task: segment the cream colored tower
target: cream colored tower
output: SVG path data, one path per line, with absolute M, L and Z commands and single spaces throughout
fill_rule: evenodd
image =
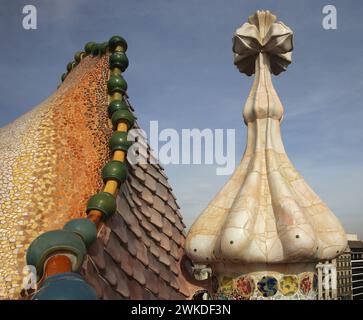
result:
M 308 185 L 294 167 L 286 155 L 280 133 L 280 122 L 282 121 L 284 109 L 272 83 L 271 73 L 276 75 L 285 70 L 291 61 L 291 52 L 293 48 L 293 32 L 268 11 L 257 11 L 246 23 L 236 30 L 233 40 L 234 62 L 240 71 L 248 75 L 255 74 L 255 79 L 244 108 L 243 117 L 248 129 L 247 146 L 241 162 L 230 179 L 195 222 L 190 230 L 186 240 L 186 252 L 193 261 L 210 265 L 216 278 L 214 297 L 218 299 L 316 299 L 316 285 L 315 266 L 317 261 L 332 259 L 344 251 L 347 244 L 345 233 L 339 221 Z

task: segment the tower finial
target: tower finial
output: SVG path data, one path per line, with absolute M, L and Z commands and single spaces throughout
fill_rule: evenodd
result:
M 244 23 L 241 27 L 236 30 L 233 39 L 234 63 L 241 72 L 249 76 L 255 73 L 255 63 L 257 56 L 262 53 L 266 53 L 270 61 L 271 72 L 276 75 L 286 70 L 291 61 L 291 52 L 293 49 L 293 31 L 282 22 L 276 21 L 276 17 L 268 11 L 257 11 L 255 14 L 249 17 L 248 22 Z

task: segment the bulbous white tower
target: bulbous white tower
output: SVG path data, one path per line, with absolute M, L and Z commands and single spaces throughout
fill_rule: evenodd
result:
M 315 299 L 316 292 L 314 285 L 316 261 L 332 259 L 343 252 L 347 244 L 345 232 L 337 218 L 308 185 L 294 167 L 286 155 L 280 133 L 280 122 L 282 121 L 284 109 L 272 83 L 271 73 L 276 75 L 286 70 L 291 61 L 291 52 L 293 48 L 293 32 L 281 22 L 276 22 L 276 17 L 268 11 L 257 11 L 246 23 L 236 30 L 233 40 L 234 62 L 240 71 L 248 75 L 255 74 L 255 79 L 244 108 L 243 117 L 248 129 L 247 147 L 240 164 L 230 179 L 195 222 L 189 231 L 186 241 L 186 252 L 193 261 L 210 265 L 218 283 L 218 288 L 215 293 L 215 298 L 228 299 Z

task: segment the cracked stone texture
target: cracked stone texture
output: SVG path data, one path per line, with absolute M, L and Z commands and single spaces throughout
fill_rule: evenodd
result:
M 338 219 L 308 185 L 294 167 L 286 154 L 281 137 L 280 128 L 284 109 L 272 83 L 271 73 L 277 74 L 285 70 L 291 61 L 292 41 L 292 31 L 281 22 L 275 22 L 277 18 L 267 11 L 258 11 L 249 21 L 236 30 L 234 41 L 235 63 L 240 71 L 249 75 L 255 73 L 255 79 L 245 105 L 243 116 L 248 129 L 247 144 L 243 158 L 230 179 L 209 204 L 192 226 L 186 238 L 186 252 L 193 261 L 212 265 L 213 270 L 221 274 L 232 272 L 253 272 L 253 267 L 267 270 L 267 266 L 310 262 L 333 259 L 345 250 L 347 243 L 345 232 Z

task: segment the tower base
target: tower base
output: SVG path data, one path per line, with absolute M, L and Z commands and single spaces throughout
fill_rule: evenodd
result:
M 242 270 L 236 271 L 233 267 L 218 271 L 218 266 L 213 270 L 215 274 L 213 286 L 213 299 L 220 300 L 317 300 L 317 276 L 315 272 L 315 264 L 285 264 L 283 265 L 251 265 L 247 266 Z

